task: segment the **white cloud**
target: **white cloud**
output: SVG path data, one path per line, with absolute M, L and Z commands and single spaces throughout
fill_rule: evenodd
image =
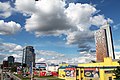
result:
M 72 3 L 71 2 L 67 8 L 65 8 L 66 4 L 65 4 L 64 0 L 40 0 L 36 2 L 33 1 L 35 0 L 28 1 L 30 0 L 24 0 L 26 1 L 20 0 L 16 0 L 16 2 L 15 4 L 17 9 L 24 14 L 26 13 L 32 16 L 26 20 L 25 30 L 29 32 L 33 32 L 36 36 L 48 36 L 52 35 L 55 36 L 59 36 L 62 34 L 66 35 L 67 36 L 67 40 L 66 38 L 68 44 L 72 44 L 74 43 L 79 45 L 83 42 L 85 46 L 89 41 L 90 44 L 93 37 L 93 33 L 90 29 L 91 25 L 99 26 L 104 24 L 107 21 L 112 22 L 112 20 L 108 18 L 109 19 L 104 19 L 106 18 L 102 15 L 99 15 L 98 12 L 98 10 L 93 6 L 89 4 L 84 4 L 78 3 L 76 4 Z M 96 14 L 97 14 L 97 16 L 93 15 Z M 88 44 L 87 47 L 89 46 Z M 31 6 L 32 4 L 32 8 Z M 83 47 L 83 44 L 82 45 Z
M 3 2 L 5 3 L 0 2 L 0 17 L 5 18 L 9 17 L 10 15 L 11 17 L 12 9 L 9 2 Z
M 63 57 L 65 55 L 54 51 L 41 50 L 38 50 L 35 52 L 39 55 L 50 56 Z
M 8 56 L 14 56 L 15 57 L 15 61 L 20 62 L 22 61 L 22 56 L 23 50 L 22 52 L 23 48 L 21 45 L 20 45 L 13 43 L 6 43 L 2 42 L 4 43 L 0 43 L 1 47 L 0 45 L 0 56 L 3 56 L 1 57 L 3 58 L 0 57 L 0 62 L 4 61 L 2 60 L 7 60 Z
M 91 19 L 92 24 L 95 25 L 100 26 L 106 23 L 106 21 L 104 15 L 97 15 L 99 16 L 95 16 L 92 18 Z
M 115 59 L 120 59 L 120 51 L 116 52 L 115 53 Z
M 30 17 L 26 20 L 26 22 L 25 27 L 26 31 L 34 33 L 37 36 L 51 36 L 51 35 L 55 36 L 59 36 L 62 34 L 66 35 L 66 40 L 65 38 L 67 44 L 78 44 L 78 47 L 82 49 L 79 50 L 83 51 L 85 50 L 89 52 L 89 51 L 93 45 L 91 45 L 94 41 L 94 32 L 90 30 L 91 25 L 96 25 L 94 26 L 99 27 L 102 25 L 107 21 L 112 23 L 113 22 L 110 18 L 106 19 L 107 18 L 103 15 L 100 15 L 94 5 L 86 4 L 77 3 L 77 4 L 72 3 L 71 2 L 67 8 L 65 8 L 66 4 L 65 4 L 64 0 L 40 0 L 36 2 L 33 1 L 35 0 L 28 1 L 30 0 L 16 0 L 15 5 L 16 5 L 16 9 L 24 14 L 29 14 Z M 39 54 L 54 57 L 53 59 L 44 59 L 47 60 L 55 62 L 59 62 L 61 61 L 54 56 L 59 56 L 62 54 L 58 55 L 57 55 L 58 53 L 50 51 L 39 51 Z M 83 57 L 83 61 L 78 60 L 81 58 L 74 58 L 73 61 L 77 61 L 83 62 L 88 61 L 87 58 Z M 70 62 L 71 60 L 64 59 L 62 60 Z M 31 6 L 32 4 L 32 8 Z M 41 61 L 41 58 L 40 59 Z
M 120 27 L 120 23 L 119 23 L 115 25 L 112 27 L 116 30 Z
M 81 31 L 88 29 L 89 29 L 90 25 L 91 25 L 90 21 L 90 17 L 93 17 L 91 16 L 97 12 L 95 11 L 97 11 L 95 7 L 88 4 L 83 4 L 79 3 L 75 4 L 74 3 L 70 3 L 68 8 L 65 9 L 65 12 L 68 18 L 69 18 L 69 22 L 70 20 L 74 25 L 75 26 Z
M 8 56 L 13 56 L 15 58 L 15 62 L 22 62 L 22 51 L 16 51 L 12 53 L 8 52 L 3 54 L 5 55 L 1 55 L 0 53 L 0 56 L 2 56 L 2 58 L 0 58 L 0 62 L 2 62 L 4 60 L 8 60 Z
M 21 51 L 23 49 L 22 46 L 18 45 L 14 48 L 14 51 Z
M 39 58 L 41 59 L 37 59 L 36 62 L 36 63 L 45 62 L 45 59 L 43 58 Z
M 8 55 L 0 53 L 0 63 L 2 63 L 2 62 L 6 57 Z
M 95 58 L 95 53 L 89 53 L 91 52 L 87 53 L 89 52 L 84 52 L 84 54 L 80 55 L 82 54 L 75 54 L 79 56 L 75 56 L 75 55 L 71 57 L 67 55 L 53 51 L 39 50 L 35 50 L 36 56 L 36 60 L 37 64 L 39 62 L 45 62 L 49 64 L 52 63 L 58 64 L 63 62 L 75 64 L 79 63 L 83 63 L 90 62 L 90 60 L 94 60 Z M 9 56 L 13 56 L 15 57 L 15 61 L 20 62 L 22 61 L 22 56 L 23 52 L 22 50 L 22 46 L 18 45 L 19 44 L 9 43 L 0 43 L 1 47 L 0 48 L 0 52 L 1 54 L 0 55 L 3 57 L 0 57 L 0 61 L 4 60 L 2 59 L 7 60 L 8 55 Z
M 0 52 L 8 52 L 21 51 L 22 50 L 22 46 L 12 43 L 0 43 L 1 47 L 0 45 Z
M 100 27 L 101 26 L 105 24 L 106 22 L 113 23 L 113 21 L 109 18 L 106 20 L 104 15 L 96 15 L 98 16 L 93 16 L 95 17 L 91 18 L 91 22 L 92 24 Z
M 78 44 L 78 47 L 81 48 L 81 52 L 83 50 L 89 51 L 92 47 L 92 44 L 90 44 L 94 42 L 94 32 L 87 30 L 89 31 L 80 31 L 72 32 L 68 34 L 67 35 L 67 39 L 66 37 L 67 41 L 67 44 Z
M 26 31 L 33 32 L 38 36 L 47 35 L 57 35 L 64 34 L 65 31 L 63 30 L 67 30 L 71 28 L 72 27 L 69 22 L 66 15 L 65 16 L 64 9 L 65 9 L 64 6 L 65 6 L 64 2 L 63 2 L 60 0 L 50 0 L 52 1 L 46 0 L 41 0 L 36 2 L 36 7 L 34 7 L 38 10 L 37 11 L 33 13 L 31 17 L 28 19 L 27 19 L 25 27 Z
M 15 57 L 15 62 L 22 62 L 22 57 L 23 51 L 17 51 L 12 54 L 11 55 Z
M 12 54 L 12 56 L 14 56 L 16 58 L 22 58 L 21 54 Z
M 64 55 L 64 54 L 52 51 L 44 51 L 46 50 L 42 51 L 40 49 L 39 54 L 37 51 L 36 57 L 37 55 L 36 62 L 44 62 L 49 64 L 53 63 L 58 64 L 64 62 L 71 64 L 84 63 L 91 62 L 91 60 L 95 60 L 95 52 L 84 52 L 83 54 L 79 53 L 81 54 L 71 55 L 69 53 L 69 57 L 68 55 Z
M 19 10 L 19 11 L 24 13 L 25 14 L 30 14 L 35 11 L 35 0 L 16 0 L 15 3 L 16 9 Z
M 115 45 L 114 47 L 115 49 L 119 49 L 120 51 L 120 45 Z
M 4 22 L 3 20 L 0 20 L 0 35 L 7 35 L 14 34 L 19 31 L 20 31 L 21 27 L 21 25 L 12 21 L 8 22 Z

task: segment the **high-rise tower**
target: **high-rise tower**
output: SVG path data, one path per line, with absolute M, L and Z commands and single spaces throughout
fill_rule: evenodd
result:
M 32 64 L 33 61 L 33 66 L 35 66 L 35 55 L 33 46 L 28 46 L 23 49 L 23 54 L 22 63 L 27 65 L 29 68 Z
M 15 58 L 12 56 L 8 56 L 8 64 L 10 68 L 14 63 Z
M 103 61 L 105 57 L 112 57 L 110 58 L 115 59 L 114 50 L 112 37 L 111 26 L 110 28 L 109 24 L 104 24 L 106 25 L 103 25 L 100 29 L 95 32 L 95 36 L 96 50 L 96 55 L 97 61 Z

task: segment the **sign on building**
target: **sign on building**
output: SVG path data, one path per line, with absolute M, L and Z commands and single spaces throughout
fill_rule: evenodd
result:
M 85 68 L 84 71 L 84 76 L 86 77 L 99 78 L 99 69 L 97 68 Z

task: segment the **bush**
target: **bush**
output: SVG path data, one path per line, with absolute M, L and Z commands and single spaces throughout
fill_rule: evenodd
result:
M 120 68 L 119 65 L 116 69 L 115 68 L 113 72 L 116 77 L 115 80 L 120 80 Z

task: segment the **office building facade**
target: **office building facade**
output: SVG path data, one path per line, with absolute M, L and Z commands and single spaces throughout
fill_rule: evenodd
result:
M 95 32 L 95 36 L 96 50 L 96 57 L 97 61 L 101 62 L 102 61 L 103 61 L 105 57 L 112 57 L 110 58 L 115 59 L 114 51 L 113 44 L 112 36 L 111 27 L 110 28 L 109 24 L 105 24 L 105 25 L 101 27 L 98 31 Z
M 13 65 L 15 58 L 13 56 L 9 56 L 8 59 L 8 63 L 12 63 Z
M 15 58 L 12 56 L 8 56 L 8 63 L 9 67 L 11 67 L 15 64 L 14 63 Z
M 35 52 L 33 51 L 35 51 L 33 47 L 34 46 L 28 46 L 24 48 L 23 51 L 22 64 L 26 64 L 26 66 L 30 67 L 32 64 L 33 61 L 33 66 L 35 66 Z
M 3 61 L 3 65 L 4 69 L 6 67 L 8 67 L 8 61 Z

